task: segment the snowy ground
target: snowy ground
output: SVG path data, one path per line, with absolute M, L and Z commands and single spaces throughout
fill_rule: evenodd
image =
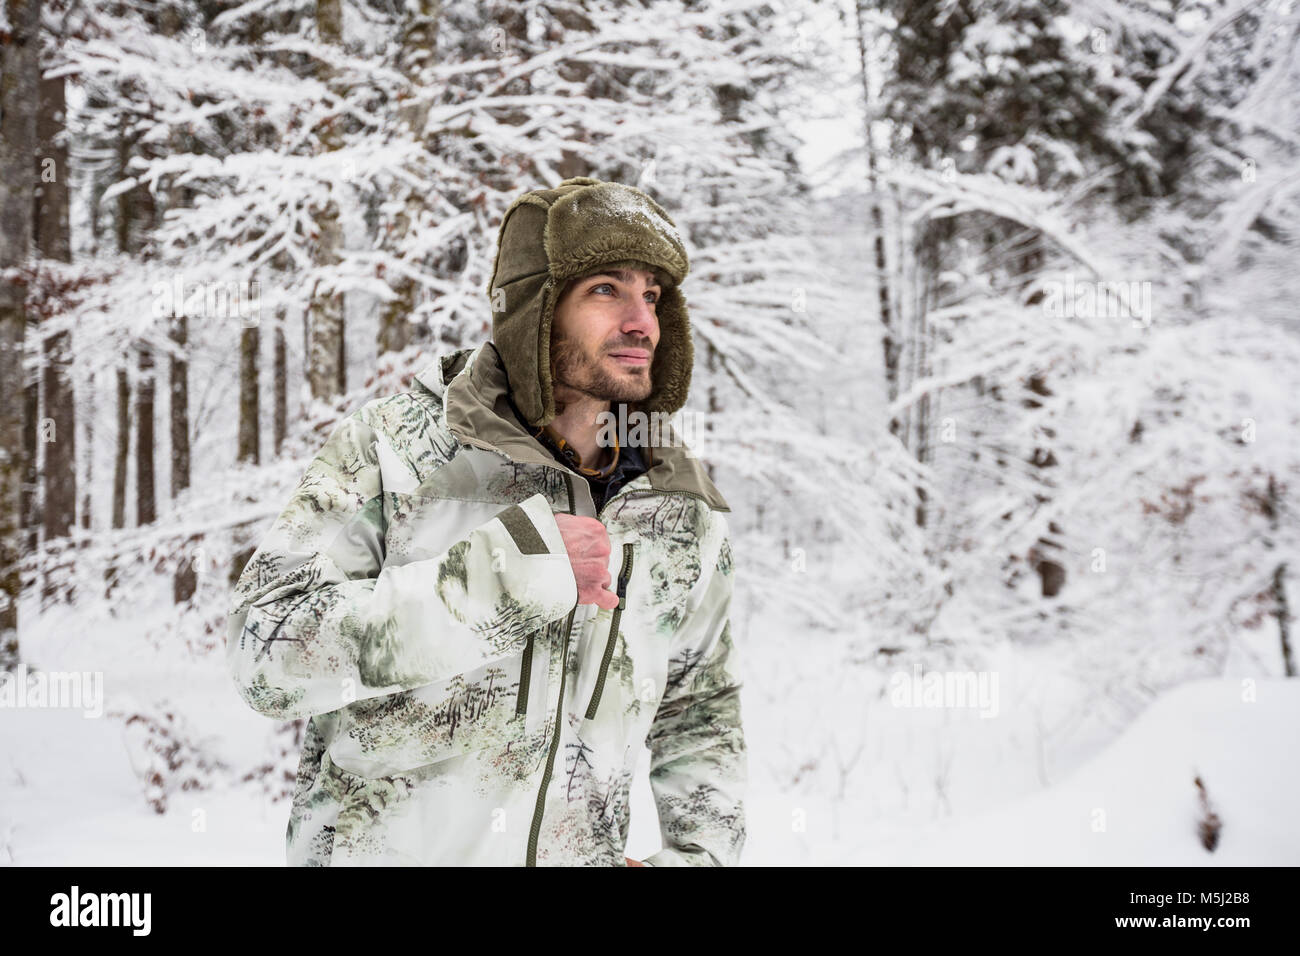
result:
M 1173 688 L 1118 732 L 1077 722 L 1070 737 L 1043 732 L 1060 716 L 1048 706 L 1069 696 L 1042 659 L 1009 650 L 993 662 L 1000 679 L 997 716 L 969 710 L 897 707 L 889 698 L 888 676 L 837 664 L 842 639 L 776 627 L 766 634 L 747 627 L 743 707 L 752 768 L 746 864 L 943 864 L 1300 865 L 1300 743 L 1300 681 L 1198 680 Z M 282 865 L 289 800 L 270 796 L 297 757 L 284 758 L 277 725 L 245 708 L 226 679 L 218 642 L 196 650 L 145 636 L 169 633 L 168 611 L 101 630 L 92 646 L 75 619 L 42 621 L 41 640 L 28 642 L 31 662 L 48 668 L 105 670 L 105 715 L 95 720 L 69 708 L 0 709 L 0 865 Z M 165 786 L 165 813 L 156 813 L 147 798 L 161 794 L 142 779 L 150 762 L 139 727 L 126 727 L 123 713 L 173 714 L 186 742 L 226 767 L 196 775 L 212 785 L 202 790 Z M 644 751 L 633 795 L 629 855 L 642 859 L 660 846 Z M 1201 847 L 1196 823 L 1204 815 L 1193 780 L 1199 775 L 1222 825 L 1215 853 Z M 236 784 L 248 770 L 270 762 L 276 771 Z
M 1202 680 L 1183 685 L 1157 701 L 1106 749 L 1058 784 L 982 814 L 906 834 L 877 823 L 866 840 L 843 854 L 844 861 L 929 865 L 964 864 L 1033 865 L 1074 864 L 1136 866 L 1154 865 L 1293 866 L 1300 864 L 1300 817 L 1295 796 L 1300 790 L 1300 764 L 1296 730 L 1300 725 L 1300 682 L 1278 679 L 1257 682 L 1254 702 L 1244 701 L 1241 681 Z M 1206 851 L 1198 836 L 1198 822 L 1204 816 L 1194 781 L 1199 776 L 1207 791 L 1209 807 L 1222 823 L 1215 851 Z
M 1258 682 L 1254 702 L 1244 701 L 1240 680 L 1200 680 L 1181 686 L 1156 702 L 1113 742 L 1058 783 L 1003 800 L 990 809 L 919 824 L 905 814 L 872 816 L 851 793 L 839 802 L 828 795 L 779 793 L 757 786 L 749 799 L 750 834 L 744 863 L 748 865 L 911 865 L 1300 866 L 1300 816 L 1294 796 L 1300 792 L 1300 682 L 1276 679 Z M 1195 782 L 1198 776 L 1205 788 L 1209 809 L 1221 824 L 1213 853 L 1202 845 L 1198 824 L 1206 817 Z M 876 768 L 887 775 L 894 768 L 883 762 Z M 653 807 L 646 796 L 646 811 L 653 821 Z

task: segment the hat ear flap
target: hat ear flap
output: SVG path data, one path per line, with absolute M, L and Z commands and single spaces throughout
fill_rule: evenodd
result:
M 694 361 L 694 350 L 690 329 L 689 314 L 684 297 L 676 284 L 663 288 L 656 304 L 656 314 L 660 328 L 660 338 L 655 351 L 652 370 L 652 393 L 639 405 L 646 412 L 661 412 L 670 416 L 684 406 L 688 394 Z
M 552 330 L 554 311 L 564 283 L 557 285 L 555 278 L 548 277 L 541 290 L 541 309 L 536 350 L 537 360 L 537 378 L 540 395 L 539 415 L 529 423 L 535 427 L 540 427 L 551 423 L 556 416 L 556 411 L 551 373 L 551 356 Z

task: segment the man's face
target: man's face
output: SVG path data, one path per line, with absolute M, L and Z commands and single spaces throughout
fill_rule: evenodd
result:
M 557 302 L 552 325 L 551 359 L 554 383 L 604 401 L 629 402 L 647 398 L 652 390 L 651 368 L 660 333 L 655 304 L 661 291 L 651 272 L 614 270 L 591 275 L 569 283 Z

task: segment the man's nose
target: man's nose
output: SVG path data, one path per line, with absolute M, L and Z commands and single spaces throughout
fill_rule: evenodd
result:
M 623 331 L 639 331 L 649 337 L 657 325 L 657 318 L 654 305 L 639 297 L 636 303 L 630 306 L 624 316 L 622 325 Z

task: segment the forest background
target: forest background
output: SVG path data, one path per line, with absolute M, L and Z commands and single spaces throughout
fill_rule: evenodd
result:
M 518 193 L 582 175 L 637 185 L 667 208 L 688 241 L 696 365 L 689 404 L 698 451 L 729 502 L 738 575 L 734 611 L 750 757 L 748 862 L 1300 862 L 1300 819 L 1286 801 L 1300 786 L 1294 617 L 1299 479 L 1300 12 L 1294 0 L 773 0 L 513 0 L 2 0 L 0 13 L 0 664 L 14 682 L 76 672 L 102 675 L 104 714 L 11 705 L 0 713 L 0 863 L 279 862 L 303 725 L 273 723 L 242 706 L 223 666 L 230 583 L 335 423 L 367 399 L 399 390 L 437 355 L 490 336 L 487 282 L 501 213 Z M 633 799 L 632 857 L 659 845 L 643 764 Z M 994 690 L 994 709 L 943 695 L 964 680 Z

